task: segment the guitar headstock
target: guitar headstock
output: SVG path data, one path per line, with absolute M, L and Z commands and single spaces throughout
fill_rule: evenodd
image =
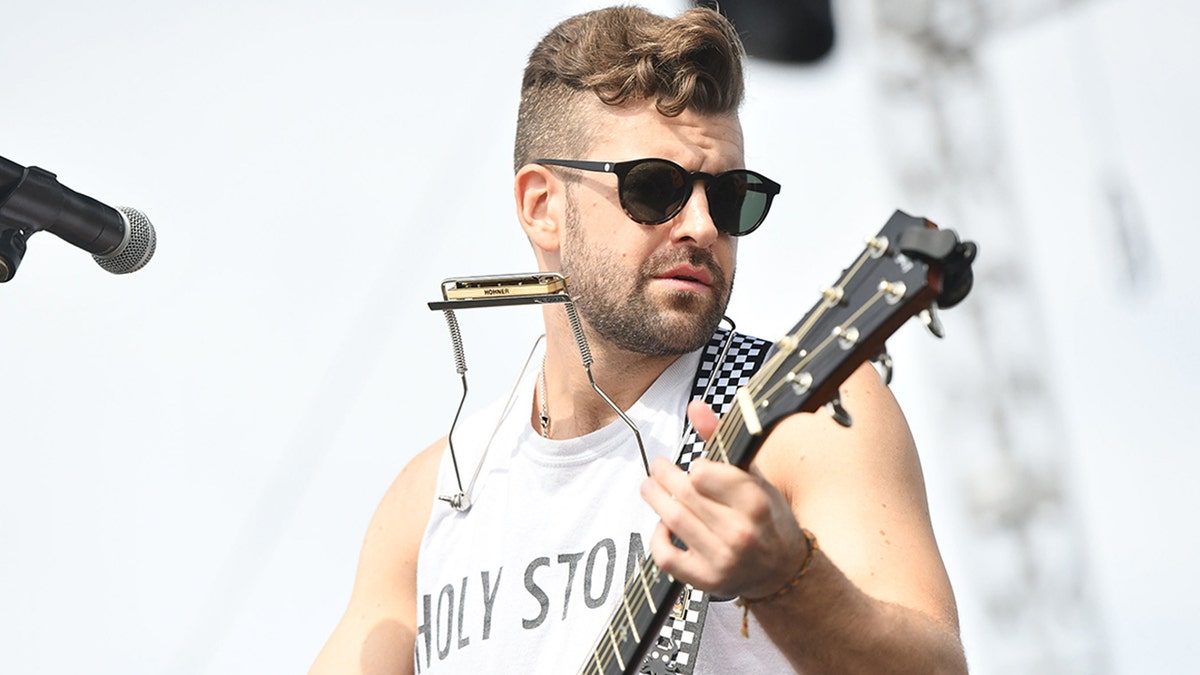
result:
M 823 292 L 822 298 L 786 336 L 778 341 L 759 373 L 738 393 L 737 404 L 729 414 L 753 436 L 759 436 L 793 412 L 813 412 L 828 404 L 835 419 L 847 426 L 852 422 L 837 398 L 838 387 L 859 365 L 883 351 L 884 341 L 912 316 L 923 314 L 930 329 L 940 336 L 935 308 L 954 305 L 969 292 L 972 280 L 970 265 L 977 250 L 972 242 L 960 242 L 952 230 L 940 230 L 929 221 L 896 211 L 879 233 L 869 240 L 857 259 L 843 271 L 839 280 Z M 728 453 L 727 461 L 745 467 L 754 450 L 748 448 L 741 458 Z

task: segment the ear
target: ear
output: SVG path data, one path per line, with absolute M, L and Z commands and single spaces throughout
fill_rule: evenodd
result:
M 514 192 L 517 214 L 522 227 L 533 245 L 542 251 L 555 252 L 559 250 L 566 217 L 566 186 L 549 168 L 540 165 L 527 164 L 518 171 L 514 180 Z

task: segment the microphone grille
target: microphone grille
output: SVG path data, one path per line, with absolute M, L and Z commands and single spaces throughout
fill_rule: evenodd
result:
M 97 263 L 106 270 L 114 274 L 125 274 L 139 270 L 147 264 L 154 254 L 156 247 L 156 235 L 150 220 L 141 212 L 133 208 L 121 206 L 114 208 L 121 213 L 126 225 L 125 236 L 121 244 L 112 252 L 104 256 L 93 256 Z

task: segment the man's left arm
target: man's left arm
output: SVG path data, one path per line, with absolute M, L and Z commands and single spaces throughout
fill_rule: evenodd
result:
M 921 469 L 914 442 L 897 403 L 870 366 L 862 366 L 842 385 L 842 400 L 855 422 L 845 429 L 823 413 L 793 415 L 778 425 L 763 445 L 750 473 L 720 463 L 700 461 L 685 475 L 667 462 L 656 463 L 642 493 L 663 520 L 650 543 L 657 565 L 679 579 L 718 594 L 768 600 L 752 604 L 751 610 L 772 640 L 802 672 L 965 673 L 953 593 L 932 531 Z M 705 407 L 688 409 L 701 436 L 709 435 L 716 420 Z M 670 532 L 689 545 L 685 552 L 669 543 Z M 818 546 L 810 553 L 804 530 L 810 531 Z

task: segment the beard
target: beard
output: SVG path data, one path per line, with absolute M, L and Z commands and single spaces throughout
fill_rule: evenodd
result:
M 697 248 L 677 248 L 656 253 L 639 266 L 633 279 L 620 275 L 620 256 L 614 251 L 586 237 L 574 204 L 568 204 L 566 226 L 567 236 L 561 251 L 561 271 L 568 279 L 571 296 L 584 322 L 600 337 L 622 350 L 652 356 L 681 355 L 701 348 L 714 333 L 723 317 L 732 289 L 732 272 L 728 280 L 710 250 Z M 684 291 L 660 292 L 651 297 L 649 285 L 657 275 L 685 263 L 706 269 L 711 276 L 710 294 L 700 294 Z

